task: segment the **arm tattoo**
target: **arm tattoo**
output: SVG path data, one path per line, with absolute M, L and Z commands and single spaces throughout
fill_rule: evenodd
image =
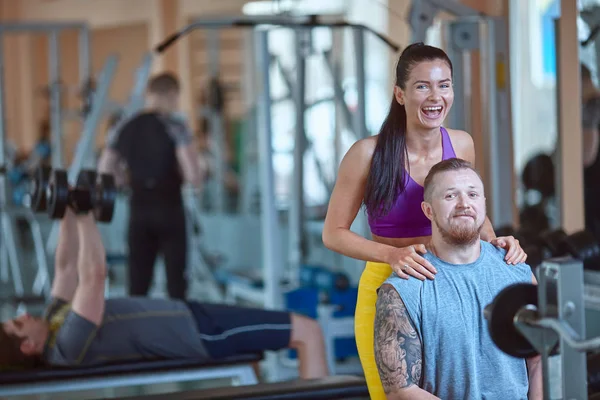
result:
M 385 393 L 390 393 L 414 385 L 419 385 L 421 380 L 422 358 L 421 341 L 411 322 L 405 306 L 396 290 L 390 285 L 385 284 L 380 288 L 376 305 L 376 312 L 374 336 L 374 348 L 376 362 Z

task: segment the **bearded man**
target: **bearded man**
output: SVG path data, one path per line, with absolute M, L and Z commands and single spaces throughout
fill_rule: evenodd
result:
M 423 213 L 432 221 L 432 235 L 424 256 L 438 271 L 434 280 L 404 279 L 394 274 L 379 288 L 376 309 L 374 348 L 376 361 L 384 389 L 389 400 L 408 399 L 542 399 L 541 365 L 539 356 L 529 359 L 514 358 L 499 350 L 491 339 L 483 311 L 499 292 L 507 286 L 522 282 L 538 282 L 527 264 L 508 265 L 504 260 L 506 251 L 480 239 L 480 230 L 486 218 L 486 202 L 482 180 L 471 164 L 461 159 L 453 158 L 440 162 L 431 169 L 424 183 Z

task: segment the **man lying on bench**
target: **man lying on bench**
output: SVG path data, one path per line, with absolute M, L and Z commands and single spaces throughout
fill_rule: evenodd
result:
M 60 224 L 60 235 L 55 257 L 55 276 L 52 286 L 52 300 L 43 319 L 24 315 L 3 323 L 0 332 L 0 366 L 23 368 L 45 365 L 68 366 L 83 366 L 140 360 L 189 358 L 210 360 L 236 355 L 261 353 L 267 350 L 297 349 L 299 361 L 299 374 L 301 378 L 320 378 L 328 375 L 322 331 L 316 321 L 293 313 L 223 305 L 203 304 L 194 301 L 184 302 L 177 300 L 145 298 L 104 298 L 106 271 L 105 250 L 92 215 L 76 215 L 69 209 Z

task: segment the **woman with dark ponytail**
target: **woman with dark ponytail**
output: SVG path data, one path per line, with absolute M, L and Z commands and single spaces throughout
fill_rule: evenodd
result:
M 369 389 L 371 399 L 386 399 L 384 389 L 380 380 L 374 357 L 374 325 L 377 290 L 393 271 L 402 278 L 434 279 L 435 269 L 422 255 L 426 253 L 425 244 L 431 236 L 431 221 L 422 213 L 423 183 L 431 167 L 442 160 L 457 157 L 475 164 L 475 152 L 472 138 L 467 132 L 445 128 L 441 125 L 453 105 L 452 63 L 443 50 L 419 42 L 407 47 L 401 54 L 396 69 L 396 80 L 389 113 L 378 135 L 359 140 L 349 149 L 340 166 L 336 183 L 331 198 L 323 232 L 323 241 L 328 248 L 344 255 L 368 262 L 361 276 L 355 318 L 355 331 L 358 350 Z M 513 237 L 496 237 L 490 222 L 487 218 L 481 232 L 481 238 L 507 250 L 505 261 L 510 265 L 526 261 L 526 255 Z M 366 210 L 372 235 L 372 241 L 351 231 L 350 227 L 363 204 Z

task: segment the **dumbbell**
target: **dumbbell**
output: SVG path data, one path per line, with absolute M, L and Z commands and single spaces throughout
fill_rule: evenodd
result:
M 588 231 L 582 230 L 569 235 L 565 240 L 565 246 L 570 255 L 575 258 L 583 261 L 584 269 L 589 270 L 600 270 L 600 245 L 594 235 Z
M 46 193 L 51 172 L 53 171 L 48 167 L 38 167 L 36 170 L 30 183 L 29 193 L 30 197 L 30 208 L 35 212 L 43 212 L 47 210 L 47 200 Z
M 569 252 L 566 243 L 568 236 L 563 229 L 559 228 L 554 230 L 544 232 L 540 235 L 540 239 L 543 244 L 549 251 L 551 257 L 560 257 L 568 255 Z
M 543 233 L 541 239 L 545 246 L 550 252 L 552 257 L 570 256 L 584 262 L 584 269 L 589 269 L 600 270 L 600 245 L 594 235 L 590 232 L 584 230 L 568 235 L 561 229 L 557 229 L 552 231 Z
M 92 170 L 81 170 L 74 188 L 69 188 L 67 172 L 63 170 L 51 170 L 47 168 L 42 168 L 36 172 L 31 189 L 31 208 L 37 212 L 47 211 L 51 219 L 59 219 L 63 217 L 68 206 L 76 213 L 86 213 L 92 210 L 97 222 L 111 222 L 114 211 L 114 204 L 117 192 L 115 183 L 112 175 L 102 174 L 98 175 Z

